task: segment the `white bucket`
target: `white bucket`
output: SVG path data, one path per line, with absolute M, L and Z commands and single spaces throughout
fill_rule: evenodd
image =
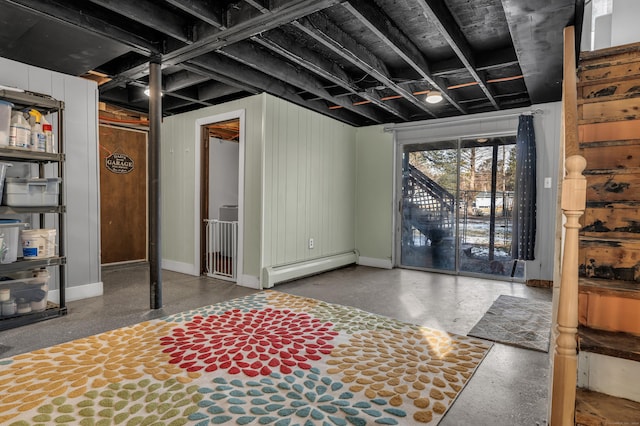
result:
M 46 258 L 55 256 L 55 247 L 56 229 L 35 229 L 33 230 L 24 230 L 20 233 L 20 237 L 22 249 L 23 258 Z

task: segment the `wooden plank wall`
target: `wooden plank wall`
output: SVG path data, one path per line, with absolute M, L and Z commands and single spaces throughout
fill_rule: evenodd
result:
M 640 43 L 596 52 L 584 52 L 580 65 L 578 86 L 580 99 L 578 100 L 580 148 L 587 162 L 587 208 L 581 220 L 582 227 L 579 257 L 582 275 L 588 277 L 634 281 L 640 281 L 640 172 Z

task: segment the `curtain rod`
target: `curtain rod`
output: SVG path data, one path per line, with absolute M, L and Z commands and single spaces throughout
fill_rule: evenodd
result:
M 523 115 L 544 115 L 544 110 L 540 108 L 535 108 L 528 110 L 520 110 L 522 111 L 506 114 L 498 114 L 487 116 L 478 117 L 470 116 L 462 116 L 448 117 L 441 119 L 447 121 L 438 123 L 434 123 L 430 120 L 423 121 L 419 123 L 405 123 L 393 124 L 390 126 L 386 126 L 383 128 L 385 132 L 389 132 L 397 130 L 402 130 L 410 128 L 442 124 L 446 123 L 478 121 L 508 118 Z
M 525 111 L 519 114 L 513 114 L 516 115 L 543 115 L 545 111 L 539 108 L 535 108 L 537 109 L 533 109 L 530 111 Z

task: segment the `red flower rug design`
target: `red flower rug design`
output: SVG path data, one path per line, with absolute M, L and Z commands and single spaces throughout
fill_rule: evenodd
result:
M 338 333 L 332 330 L 332 324 L 312 317 L 306 313 L 267 308 L 263 310 L 252 309 L 247 313 L 237 309 L 220 314 L 206 317 L 197 316 L 182 327 L 175 328 L 169 336 L 161 338 L 162 344 L 168 346 L 163 352 L 170 354 L 170 363 L 176 364 L 189 371 L 199 371 L 212 372 L 222 369 L 233 375 L 242 373 L 252 378 L 258 375 L 267 376 L 276 370 L 284 374 L 290 374 L 297 367 L 308 371 L 311 367 L 310 362 L 321 360 L 321 354 L 329 355 L 335 347 L 329 343 Z

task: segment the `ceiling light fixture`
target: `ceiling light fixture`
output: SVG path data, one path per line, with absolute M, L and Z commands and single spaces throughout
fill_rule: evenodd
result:
M 426 102 L 433 104 L 440 103 L 443 99 L 442 94 L 438 91 L 431 91 L 427 94 L 426 98 Z
M 146 96 L 150 96 L 150 89 L 147 87 L 144 91 L 144 93 Z M 162 98 L 163 94 L 161 91 L 161 96 Z
M 478 138 L 477 141 L 479 143 L 486 143 L 488 140 L 488 138 Z

